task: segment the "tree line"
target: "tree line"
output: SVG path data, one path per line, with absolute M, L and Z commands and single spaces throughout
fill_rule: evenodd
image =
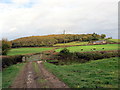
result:
M 53 46 L 55 44 L 60 43 L 64 43 L 64 42 L 66 43 L 76 41 L 82 41 L 80 42 L 85 41 L 91 41 L 96 40 L 103 39 L 107 36 L 105 34 L 101 34 L 101 35 L 94 33 L 92 34 L 61 34 L 53 35 L 39 36 L 35 36 L 25 37 L 17 39 L 11 41 L 12 45 L 13 48 L 20 47 L 34 47 L 49 46 Z

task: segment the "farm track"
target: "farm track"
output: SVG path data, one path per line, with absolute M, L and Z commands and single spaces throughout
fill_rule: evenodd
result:
M 41 73 L 42 73 L 45 80 L 49 81 L 50 84 L 51 82 L 51 87 L 49 88 L 67 88 L 69 87 L 62 82 L 55 76 L 44 68 L 44 65 L 42 64 L 43 62 L 40 63 L 38 62 L 39 67 L 41 71 Z
M 23 69 L 23 70 L 20 71 L 19 75 L 18 75 L 13 83 L 9 88 L 70 88 L 62 82 L 55 76 L 51 73 L 45 69 L 42 61 L 37 61 L 35 62 L 27 62 Z M 36 73 L 35 68 L 33 64 L 36 64 L 36 67 L 38 67 L 38 71 Z

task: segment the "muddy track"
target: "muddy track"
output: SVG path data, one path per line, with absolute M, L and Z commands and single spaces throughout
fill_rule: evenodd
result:
M 43 62 L 39 61 L 37 63 L 42 74 L 44 79 L 48 81 L 48 83 L 49 85 L 50 83 L 49 88 L 68 88 L 68 86 L 64 83 L 61 81 L 55 76 L 47 70 L 44 68 Z
M 38 88 L 39 85 L 37 83 L 35 79 L 36 75 L 35 77 L 35 73 L 32 67 L 32 62 L 28 62 L 25 66 L 23 70 L 21 70 L 19 74 L 16 78 L 12 85 L 11 84 L 10 88 Z M 37 85 L 38 85 L 38 86 L 37 87 Z
M 45 69 L 42 61 L 38 61 L 36 62 L 27 62 L 23 69 L 21 70 L 19 74 L 16 78 L 13 83 L 9 88 L 67 88 L 69 87 L 62 82 L 55 76 L 51 73 Z M 38 69 L 36 70 L 38 71 L 34 70 L 37 69 L 34 67 L 34 63 Z

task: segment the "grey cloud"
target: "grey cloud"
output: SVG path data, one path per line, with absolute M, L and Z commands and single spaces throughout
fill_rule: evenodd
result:
M 86 0 L 58 0 L 60 1 L 54 0 L 32 0 L 33 3 L 35 3 L 32 7 L 28 8 L 29 7 L 19 8 L 16 5 L 16 4 L 12 6 L 10 4 L 8 7 L 3 5 L 2 7 L 5 7 L 4 13 L 0 7 L 0 10 L 0 20 L 0 31 L 4 32 L 3 33 L 3 37 L 6 37 L 10 39 L 10 40 L 13 39 L 25 36 L 36 35 L 40 35 L 55 34 L 62 33 L 64 29 L 65 29 L 67 33 L 91 33 L 95 32 L 100 34 L 104 33 L 108 36 L 113 36 L 111 37 L 115 38 L 119 37 L 116 34 L 118 33 L 117 26 L 117 0 L 105 0 L 107 1 L 101 0 L 98 1 L 94 0 L 90 0 L 92 1 Z M 9 8 L 10 6 L 10 10 Z M 16 31 L 15 29 L 16 27 Z

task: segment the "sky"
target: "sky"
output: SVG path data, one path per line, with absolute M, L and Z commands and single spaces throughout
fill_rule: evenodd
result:
M 62 34 L 64 30 L 65 30 L 67 34 L 85 34 L 92 33 L 105 34 L 108 36 L 106 37 L 111 37 L 117 39 L 118 37 L 118 1 L 120 0 L 0 0 L 0 38 L 6 38 L 9 40 L 17 39 L 17 38 L 29 36 L 49 35 L 50 34 Z

